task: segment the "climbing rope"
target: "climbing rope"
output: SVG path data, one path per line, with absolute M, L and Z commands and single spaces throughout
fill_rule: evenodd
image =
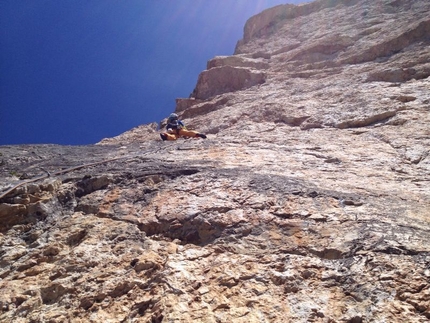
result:
M 44 170 L 47 174 L 36 177 L 32 179 L 26 180 L 12 187 L 0 195 L 0 200 L 2 199 L 12 192 L 18 188 L 31 183 L 54 176 L 56 176 L 71 172 L 76 170 L 101 164 L 128 158 L 134 158 L 152 153 L 156 153 L 162 150 L 166 150 L 166 149 L 171 147 L 174 143 L 170 144 L 170 145 L 155 149 L 147 151 L 143 153 L 137 153 L 124 156 L 106 159 L 99 161 L 80 165 L 71 167 L 63 170 L 52 173 L 50 173 Z

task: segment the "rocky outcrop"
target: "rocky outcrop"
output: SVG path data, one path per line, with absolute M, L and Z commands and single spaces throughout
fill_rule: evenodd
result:
M 261 59 L 257 59 L 242 57 L 237 55 L 235 56 L 218 56 L 208 61 L 207 65 L 207 69 L 225 66 L 240 67 L 250 68 L 260 70 L 268 69 L 269 65 L 265 60 Z
M 424 79 L 430 76 L 430 64 L 426 64 L 421 66 L 417 69 L 418 68 L 391 68 L 379 70 L 369 73 L 368 78 L 367 76 L 367 81 L 372 82 L 377 81 L 386 82 L 390 82 L 395 83 L 408 81 L 412 79 Z
M 296 73 L 300 70 L 306 78 L 311 75 L 309 71 L 315 69 L 329 68 L 378 61 L 372 68 L 386 70 L 392 61 L 396 70 L 407 70 L 406 75 L 394 75 L 388 78 L 380 77 L 380 73 L 374 71 L 371 80 L 385 81 L 385 79 L 404 80 L 429 77 L 428 68 L 429 20 L 425 13 L 429 11 L 426 2 L 379 0 L 377 7 L 370 1 L 317 1 L 298 6 L 288 5 L 272 8 L 250 19 L 245 27 L 244 39 L 238 43 L 235 53 L 243 55 L 252 53 L 257 54 L 261 52 L 260 42 L 250 40 L 256 38 L 263 39 L 272 61 L 276 59 L 279 70 L 292 70 Z M 327 24 L 326 21 L 336 21 L 336 24 Z M 313 24 L 307 24 L 311 20 Z
M 200 102 L 213 98 L 218 95 L 247 89 L 265 82 L 266 74 L 262 70 L 266 69 L 270 66 L 264 59 L 258 58 L 250 58 L 239 56 L 218 56 L 208 61 L 207 65 L 207 69 L 200 74 L 195 88 L 189 99 L 176 99 L 176 112 L 180 112 Z
M 208 70 L 204 71 L 199 75 L 196 87 L 191 95 L 196 99 L 205 100 L 220 94 L 246 89 L 256 85 L 264 83 L 265 79 L 265 73 L 259 71 L 246 68 L 230 66 L 226 65 L 219 67 L 215 67 Z
M 239 48 L 241 44 L 250 42 L 252 39 L 257 38 L 266 37 L 276 32 L 279 26 L 286 20 L 290 20 L 299 19 L 310 14 L 341 5 L 349 6 L 358 4 L 359 0 L 322 0 L 316 1 L 299 5 L 290 5 L 292 4 L 281 5 L 268 9 L 250 18 L 246 23 L 244 29 L 244 37 L 238 44 Z
M 0 322 L 402 322 L 427 322 L 430 318 L 430 151 L 430 79 L 426 73 L 430 56 L 428 36 L 415 30 L 428 19 L 429 1 L 394 1 L 390 0 L 326 1 L 276 7 L 250 19 L 237 49 L 240 55 L 213 58 L 196 87 L 200 96 L 177 100 L 177 111 L 188 127 L 208 134 L 208 139 L 184 139 L 173 142 L 160 141 L 156 124 L 143 125 L 92 146 L 33 145 L 0 147 Z M 264 82 L 244 87 L 250 73 L 264 73 Z M 230 75 L 236 75 L 235 82 L 226 81 Z
M 202 100 L 197 100 L 194 98 L 177 98 L 176 101 L 176 106 L 175 111 L 179 113 L 180 112 L 187 110 L 192 107 L 192 106 L 202 102 Z

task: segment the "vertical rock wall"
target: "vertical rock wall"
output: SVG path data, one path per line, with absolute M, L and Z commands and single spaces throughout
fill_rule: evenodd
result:
M 278 6 L 250 19 L 234 56 L 213 58 L 201 75 L 192 98 L 177 100 L 177 110 L 189 128 L 208 133 L 208 139 L 183 139 L 173 142 L 161 142 L 156 124 L 139 126 L 114 138 L 106 138 L 97 145 L 71 147 L 50 145 L 0 146 L 0 322 L 416 322 L 427 322 L 430 318 L 430 131 L 430 100 L 428 16 L 430 2 L 381 0 L 337 1 L 326 0 L 297 6 Z

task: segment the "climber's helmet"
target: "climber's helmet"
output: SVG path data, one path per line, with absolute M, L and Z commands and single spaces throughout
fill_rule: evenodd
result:
M 178 115 L 175 113 L 171 113 L 169 117 L 169 120 L 177 120 L 178 119 Z

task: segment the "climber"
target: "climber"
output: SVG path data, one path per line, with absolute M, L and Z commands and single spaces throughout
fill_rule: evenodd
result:
M 160 136 L 163 141 L 168 140 L 175 140 L 179 138 L 180 137 L 194 137 L 206 139 L 208 137 L 204 134 L 193 131 L 187 130 L 184 124 L 180 119 L 179 121 L 178 115 L 175 113 L 171 113 L 167 121 L 167 125 L 166 126 L 167 132 L 163 133 L 160 134 Z

